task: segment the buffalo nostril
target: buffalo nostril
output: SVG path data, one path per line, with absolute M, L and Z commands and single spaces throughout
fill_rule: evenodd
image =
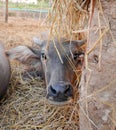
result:
M 57 94 L 57 92 L 51 85 L 50 87 L 52 94 Z
M 69 85 L 67 85 L 65 91 L 64 92 L 65 94 L 70 91 L 70 89 Z
M 65 89 L 64 93 L 66 96 L 69 92 L 70 94 L 71 89 L 71 86 L 70 85 L 66 85 L 66 89 Z

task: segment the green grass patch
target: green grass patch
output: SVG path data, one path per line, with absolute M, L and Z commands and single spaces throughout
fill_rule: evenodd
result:
M 38 1 L 37 5 L 33 4 L 17 3 L 15 3 L 9 2 L 9 3 L 8 7 L 11 8 L 25 9 L 48 9 L 49 7 L 48 1 L 42 0 L 40 1 Z M 0 7 L 1 7 L 5 6 L 5 2 L 3 5 L 3 2 L 0 1 Z

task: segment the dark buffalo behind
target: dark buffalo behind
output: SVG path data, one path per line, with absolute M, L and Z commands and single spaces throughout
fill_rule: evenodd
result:
M 10 76 L 11 74 L 9 61 L 5 53 L 5 51 L 3 46 L 0 42 L 0 99 L 2 99 L 7 90 L 8 86 L 9 86 Z

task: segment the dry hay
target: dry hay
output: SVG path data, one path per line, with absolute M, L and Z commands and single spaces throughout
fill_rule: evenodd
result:
M 73 40 L 81 39 L 85 38 L 84 34 L 79 32 L 80 33 L 74 33 L 75 31 L 84 29 L 87 24 L 88 24 L 88 20 L 89 16 L 88 9 L 90 2 L 89 0 L 84 0 L 86 1 L 81 0 L 75 1 L 77 0 L 67 0 L 69 1 L 63 0 L 55 0 L 52 7 L 52 11 L 50 13 L 49 11 L 48 20 L 51 21 L 50 36 L 53 35 L 54 37 L 54 35 L 58 38 L 64 37 L 68 39 Z
M 11 86 L 10 90 L 9 90 L 7 98 L 3 103 L 1 106 L 0 116 L 1 128 L 2 129 L 6 129 L 25 130 L 23 129 L 28 130 L 32 129 L 32 130 L 36 129 L 53 130 L 58 128 L 68 130 L 72 129 L 72 127 L 75 129 L 79 128 L 78 127 L 78 109 L 74 109 L 77 107 L 77 104 L 73 104 L 69 106 L 65 107 L 56 107 L 51 105 L 47 103 L 45 98 L 46 92 L 45 85 L 41 79 L 39 78 L 34 78 L 33 80 L 33 76 L 31 79 L 23 80 L 21 76 L 21 72 L 23 68 L 22 68 L 15 64 L 14 66 L 12 65 L 13 69 L 15 67 L 13 74 L 12 72 Z

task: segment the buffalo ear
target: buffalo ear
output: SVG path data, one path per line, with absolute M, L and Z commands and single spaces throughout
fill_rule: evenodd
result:
M 46 32 L 42 32 L 40 36 L 40 38 L 36 37 L 33 37 L 33 41 L 35 44 L 41 46 L 39 47 L 43 46 L 44 42 L 42 41 L 47 41 L 47 40 L 49 37 L 49 31 L 44 31 Z
M 86 43 L 88 41 L 86 40 L 77 40 L 74 42 L 76 42 L 79 47 L 80 47 Z
M 42 44 L 42 40 L 36 37 L 33 37 L 33 41 L 35 44 L 40 46 L 41 48 Z
M 36 66 L 39 62 L 40 64 L 40 57 L 39 53 L 35 53 L 35 52 L 31 47 L 23 46 L 18 46 L 16 47 L 11 49 L 6 51 L 7 52 L 5 52 L 8 57 L 12 60 L 16 60 L 26 65 L 31 66 Z
M 87 40 L 75 40 L 69 41 L 71 40 L 66 40 L 62 43 L 67 43 L 71 45 L 72 44 L 77 45 L 75 46 L 80 47 L 84 45 L 85 43 L 86 45 Z

